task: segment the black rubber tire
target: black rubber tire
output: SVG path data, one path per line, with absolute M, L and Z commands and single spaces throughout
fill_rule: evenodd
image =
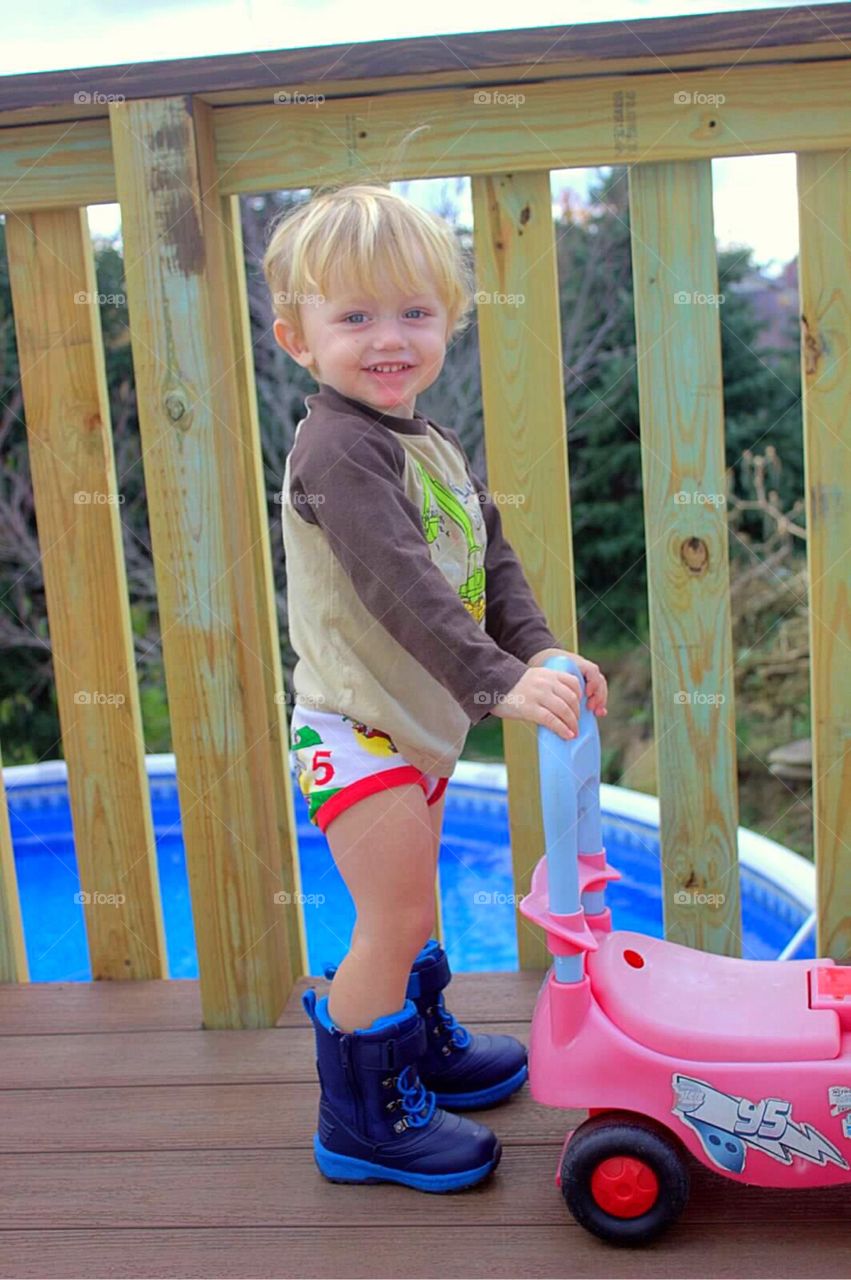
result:
M 657 1122 L 633 1113 L 612 1111 L 592 1117 L 577 1128 L 566 1148 L 561 1167 L 561 1191 L 569 1210 L 578 1223 L 599 1238 L 618 1245 L 635 1245 L 647 1243 L 661 1234 L 680 1216 L 688 1200 L 690 1178 L 684 1152 L 674 1136 Z M 647 1163 L 653 1170 L 659 1182 L 659 1196 L 649 1210 L 635 1218 L 622 1218 L 608 1212 L 599 1205 L 592 1194 L 591 1181 L 594 1170 L 602 1161 L 617 1155 L 636 1157 Z

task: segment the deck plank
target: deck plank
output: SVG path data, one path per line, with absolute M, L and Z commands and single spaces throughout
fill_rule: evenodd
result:
M 326 1182 L 315 1167 L 311 1147 L 318 1098 L 313 1036 L 300 1005 L 300 990 L 325 980 L 301 979 L 282 1014 L 282 1025 L 260 1031 L 205 1031 L 192 1023 L 200 1008 L 196 983 L 61 984 L 0 989 L 0 1015 L 8 1014 L 0 1049 L 0 1277 L 284 1277 L 611 1277 L 754 1277 L 830 1278 L 847 1274 L 851 1225 L 851 1185 L 795 1193 L 737 1185 L 691 1160 L 693 1191 L 682 1220 L 654 1247 L 615 1251 L 582 1231 L 569 1217 L 553 1180 L 564 1132 L 581 1114 L 540 1107 L 527 1087 L 504 1105 L 476 1114 L 499 1134 L 505 1147 L 501 1166 L 486 1183 L 454 1196 L 427 1196 L 400 1186 L 340 1186 Z M 540 974 L 457 975 L 451 1006 L 470 1027 L 497 1027 L 526 1038 Z
M 0 1037 L 8 1035 L 199 1029 L 202 1021 L 199 984 L 197 980 L 179 979 L 126 982 L 105 982 L 14 983 L 0 984 Z M 493 1021 L 519 1021 L 530 1016 L 544 972 L 532 970 L 519 973 L 461 973 L 453 975 L 447 1002 L 455 1012 L 483 1023 Z M 307 1025 L 300 997 L 306 988 L 315 987 L 318 998 L 327 993 L 331 984 L 322 977 L 302 976 L 296 982 L 276 1025 L 282 1027 Z
M 511 1224 L 492 1226 L 364 1227 L 323 1226 L 320 1242 L 313 1227 L 204 1229 L 5 1231 L 0 1238 L 0 1276 L 16 1280 L 43 1280 L 47 1277 L 101 1278 L 148 1277 L 152 1280 L 237 1280 L 287 1277 L 291 1280 L 404 1277 L 414 1280 L 453 1280 L 461 1274 L 472 1280 L 516 1280 L 516 1276 L 573 1280 L 658 1280 L 666 1276 L 682 1280 L 778 1280 L 832 1280 L 848 1274 L 848 1223 L 796 1223 L 794 1233 L 767 1231 L 763 1223 L 750 1222 L 732 1232 L 681 1221 L 662 1240 L 641 1250 L 619 1250 L 593 1239 L 568 1219 L 548 1227 Z
M 0 1090 L 0 1154 L 75 1151 L 246 1148 L 311 1148 L 320 1091 L 316 1081 L 309 1083 L 241 1084 L 15 1090 Z M 476 1113 L 477 1119 L 498 1131 L 503 1143 L 562 1143 L 566 1129 L 579 1123 L 586 1113 L 578 1111 L 561 1111 L 534 1103 L 526 1089 L 505 1103 Z
M 373 1226 L 429 1226 L 438 1210 L 441 1224 L 516 1225 L 553 1225 L 562 1222 L 567 1212 L 553 1178 L 560 1148 L 557 1143 L 507 1145 L 498 1169 L 490 1180 L 462 1193 L 436 1198 L 399 1186 L 340 1185 L 328 1182 L 316 1169 L 310 1149 L 216 1149 L 88 1152 L 84 1161 L 77 1152 L 4 1156 L 0 1201 L 0 1218 L 6 1229 L 36 1229 L 43 1225 L 48 1205 L 52 1228 L 123 1229 L 127 1228 L 287 1226 L 294 1222 L 320 1230 L 329 1222 L 354 1228 L 368 1220 Z M 742 1187 L 690 1160 L 693 1188 L 683 1221 L 732 1228 L 755 1221 L 787 1227 L 792 1223 L 843 1221 L 851 1235 L 851 1185 L 790 1192 L 772 1188 Z
M 89 1033 L 26 1036 L 22 1034 L 0 1038 L 0 1088 L 80 1087 L 288 1082 L 310 1083 L 316 1079 L 314 1030 L 308 1024 L 301 1027 L 233 1030 L 206 1030 Z M 497 1027 L 526 1041 L 529 1022 L 481 1023 L 464 1017 L 464 1023 L 472 1032 Z

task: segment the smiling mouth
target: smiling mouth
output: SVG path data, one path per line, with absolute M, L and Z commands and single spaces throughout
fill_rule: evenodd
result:
M 367 372 L 387 375 L 409 371 L 413 366 L 409 364 L 388 364 L 380 364 L 366 367 Z

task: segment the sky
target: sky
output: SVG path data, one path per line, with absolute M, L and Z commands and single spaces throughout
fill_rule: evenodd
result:
M 244 52 L 431 35 L 608 21 L 632 21 L 655 17 L 782 7 L 777 0 L 615 0 L 527 0 L 509 11 L 496 7 L 491 0 L 430 0 L 429 5 L 374 6 L 351 0 L 114 0 L 40 0 L 36 5 L 9 7 L 4 11 L 0 74 L 8 74 Z M 794 156 L 788 154 L 713 160 L 715 227 L 719 246 L 753 245 L 755 260 L 772 274 L 797 253 L 797 217 Z M 95 235 L 114 235 L 119 225 L 117 205 L 90 207 L 89 222 Z M 582 169 L 553 173 L 553 192 L 566 185 L 584 197 L 591 174 Z M 411 182 L 408 193 L 428 206 L 439 198 L 439 181 Z M 471 220 L 468 185 L 464 183 L 460 210 Z M 805 3 L 792 3 L 784 8 L 808 8 Z

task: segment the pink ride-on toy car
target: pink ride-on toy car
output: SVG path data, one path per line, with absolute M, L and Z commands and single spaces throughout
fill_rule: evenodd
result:
M 601 1238 L 619 1244 L 646 1243 L 675 1221 L 687 1202 L 689 1184 L 686 1151 L 718 1173 L 744 1184 L 796 1188 L 851 1182 L 851 969 L 830 959 L 768 962 L 719 956 L 631 931 L 613 931 L 604 899 L 606 882 L 619 878 L 602 849 L 599 801 L 600 746 L 595 715 L 587 709 L 582 675 L 570 658 L 553 656 L 544 665 L 576 675 L 583 689 L 579 735 L 570 741 L 539 725 L 540 776 L 546 849 L 519 910 L 544 928 L 554 961 L 540 988 L 531 1025 L 528 1080 L 535 1101 L 560 1108 L 588 1108 L 589 1119 L 567 1134 L 555 1180 L 579 1224 Z

